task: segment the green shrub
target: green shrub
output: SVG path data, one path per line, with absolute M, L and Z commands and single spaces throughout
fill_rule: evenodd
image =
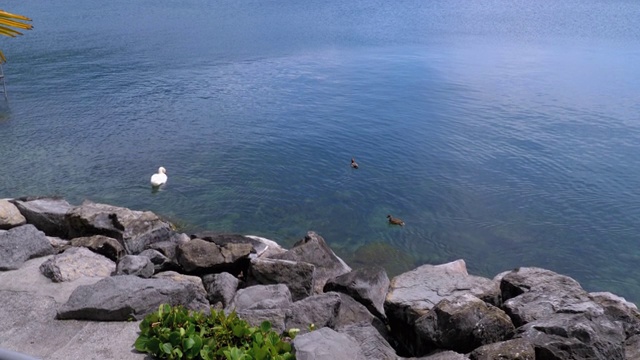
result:
M 159 308 L 157 312 L 147 315 L 140 324 L 141 333 L 134 345 L 137 351 L 148 353 L 160 359 L 244 360 L 290 360 L 295 358 L 291 351 L 291 344 L 271 329 L 271 325 L 267 320 L 258 327 L 250 327 L 247 322 L 237 317 L 235 311 L 227 315 L 222 310 L 218 311 L 212 309 L 210 315 L 205 315 L 200 312 L 190 311 L 181 306 L 172 307 L 164 303 Z

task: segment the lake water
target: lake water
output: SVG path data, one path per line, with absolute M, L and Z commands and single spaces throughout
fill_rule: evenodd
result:
M 172 219 L 184 228 L 261 235 L 288 246 L 314 229 L 351 265 L 382 264 L 393 275 L 421 264 L 465 259 L 471 273 L 490 277 L 517 266 L 540 266 L 574 277 L 589 291 L 610 291 L 640 302 L 640 66 L 640 2 L 581 0 L 554 1 L 376 0 L 123 1 L 92 2 L 75 0 L 61 2 L 9 0 L 2 8 L 34 18 L 34 30 L 17 39 L 0 38 L 0 46 L 9 60 L 5 67 L 10 102 L 0 105 L 0 197 L 56 194 L 76 204 L 85 199 L 156 212 Z M 160 191 L 153 193 L 147 181 L 160 165 L 167 168 L 170 182 Z M 404 219 L 406 227 L 391 227 L 386 223 L 387 213 Z M 358 171 L 348 167 L 352 155 L 360 164 Z

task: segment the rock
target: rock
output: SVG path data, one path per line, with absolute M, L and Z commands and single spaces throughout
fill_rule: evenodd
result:
M 109 277 L 101 280 L 92 285 L 80 286 L 72 293 L 68 301 L 58 309 L 57 318 L 62 319 L 94 320 L 101 321 L 126 321 L 132 319 L 141 319 L 150 312 L 157 310 L 160 304 L 181 305 L 193 310 L 208 310 L 208 303 L 197 300 L 198 296 L 191 287 L 184 283 L 167 279 L 145 279 L 131 275 Z
M 194 302 L 200 304 L 206 304 L 206 307 L 203 309 L 205 313 L 210 313 L 210 307 L 207 298 L 207 293 L 205 289 L 201 278 L 200 277 L 181 274 L 174 271 L 165 271 L 156 274 L 151 278 L 160 279 L 167 279 L 182 284 L 189 289 L 190 293 L 194 293 Z
M 417 355 L 424 355 L 437 349 L 447 349 L 462 353 L 467 353 L 482 345 L 488 344 L 505 340 L 513 336 L 515 329 L 509 317 L 499 308 L 490 305 L 470 294 L 464 294 L 455 298 L 443 299 L 426 314 L 416 321 L 415 328 L 418 338 L 413 353 Z
M 175 264 L 163 254 L 156 250 L 151 249 L 147 249 L 140 253 L 139 256 L 143 256 L 148 258 L 152 263 L 154 267 L 154 272 L 158 272 L 172 270 L 176 270 L 180 267 L 176 264 Z
M 154 275 L 154 265 L 148 257 L 135 255 L 124 255 L 120 260 L 117 265 L 116 270 L 116 275 L 133 275 L 138 276 L 144 278 L 148 278 Z
M 54 254 L 55 250 L 51 245 L 44 233 L 40 231 L 34 226 L 30 224 L 25 224 L 0 233 L 0 271 L 18 269 L 26 260 L 38 257 Z
M 366 323 L 357 323 L 341 328 L 338 332 L 347 334 L 357 341 L 356 342 L 360 345 L 362 355 L 367 359 L 386 360 L 397 360 L 398 358 L 395 351 L 378 330 L 371 325 Z
M 629 337 L 640 333 L 640 313 L 636 305 L 627 301 L 623 298 L 609 292 L 593 292 L 589 294 L 590 299 L 603 308 L 605 316 L 610 320 L 621 324 L 625 330 L 626 336 Z
M 54 249 L 56 253 L 59 253 L 64 251 L 70 247 L 70 242 L 67 240 L 62 239 L 58 237 L 46 236 L 47 239 Z
M 293 302 L 312 295 L 314 287 L 314 278 L 315 266 L 305 262 L 301 262 L 263 258 L 255 258 L 251 260 L 248 273 L 249 277 L 261 284 L 286 284 L 291 292 Z
M 255 237 L 236 234 L 227 234 L 217 233 L 208 231 L 192 234 L 191 239 L 197 238 L 214 243 L 220 247 L 224 247 L 228 244 L 236 244 L 251 245 L 252 249 L 251 253 L 254 253 L 259 256 L 263 254 L 268 249 L 270 240 Z M 271 241 L 274 245 L 276 243 Z
M 579 314 L 557 313 L 550 317 L 532 321 L 518 329 L 517 338 L 521 338 L 532 344 L 535 348 L 536 358 L 554 360 L 573 359 L 577 360 L 596 359 L 619 360 L 625 359 L 624 348 L 625 334 L 621 325 L 608 320 L 606 317 L 592 318 L 588 315 L 583 313 Z
M 466 266 L 463 260 L 458 260 L 450 263 L 439 265 L 424 265 L 395 277 L 390 282 L 389 291 L 385 300 L 385 310 L 391 330 L 407 350 L 413 349 L 417 342 L 416 335 L 413 330 L 415 321 L 426 313 L 441 300 L 453 298 L 465 294 L 471 294 L 492 305 L 500 305 L 500 291 L 498 283 L 485 278 L 469 275 L 466 270 Z
M 225 272 L 226 273 L 214 274 L 209 274 L 202 277 L 202 281 L 205 289 L 207 292 L 207 297 L 210 304 L 215 306 L 217 303 L 222 308 L 226 308 L 231 302 L 237 291 L 240 282 L 237 278 L 230 274 Z
M 157 251 L 161 253 L 167 258 L 169 262 L 173 267 L 180 268 L 180 266 L 177 257 L 177 246 L 185 242 L 176 243 L 172 241 L 168 240 L 169 241 L 163 241 L 155 243 L 149 245 L 149 249 Z
M 116 264 L 108 258 L 81 247 L 71 247 L 62 253 L 54 256 L 40 265 L 40 270 L 43 275 L 55 282 L 66 282 L 73 281 L 81 277 L 109 277 L 116 269 Z
M 287 286 L 283 284 L 279 284 L 277 285 L 257 285 L 238 290 L 227 308 L 229 310 L 234 310 L 239 311 L 257 309 L 287 309 L 292 305 L 291 294 Z
M 558 313 L 587 313 L 591 316 L 599 316 L 604 314 L 603 308 L 591 300 L 587 292 L 583 290 L 579 283 L 571 278 L 548 270 L 537 268 L 519 268 L 504 275 L 500 284 L 504 300 L 503 309 L 512 319 L 515 326 L 519 327 L 532 321 L 549 317 Z
M 322 328 L 311 332 L 297 336 L 293 341 L 294 352 L 297 360 L 366 360 L 359 345 L 353 338 L 348 335 L 339 333 L 329 328 Z
M 232 273 L 239 273 L 246 265 L 241 264 L 243 260 L 248 261 L 247 258 L 252 249 L 251 244 L 244 244 L 230 243 L 223 246 L 219 246 L 215 243 L 196 238 L 186 243 L 177 246 L 177 260 L 184 270 L 188 272 L 195 273 L 219 272 L 224 271 Z
M 71 240 L 69 245 L 79 247 L 86 247 L 92 251 L 105 256 L 115 262 L 117 262 L 119 258 L 125 255 L 125 250 L 122 244 L 113 238 L 101 235 L 93 235 L 95 236 L 83 237 L 78 237 Z
M 462 354 L 448 350 L 443 351 L 437 351 L 429 355 L 422 357 L 417 358 L 403 359 L 406 360 L 468 360 L 468 357 Z
M 73 238 L 86 236 L 103 235 L 114 238 L 121 242 L 128 254 L 136 255 L 146 249 L 150 244 L 168 239 L 172 236 L 171 224 L 163 220 L 153 213 L 148 211 L 136 211 L 125 208 L 85 201 L 82 205 L 72 208 L 67 214 L 67 220 L 69 224 L 69 237 Z
M 625 344 L 625 359 L 640 359 L 640 335 L 634 335 L 626 340 L 624 346 Z
M 255 240 L 260 244 L 252 243 L 257 256 L 267 258 L 274 255 L 285 253 L 287 250 L 274 241 L 269 239 L 252 235 L 246 235 L 246 237 Z
M 358 302 L 348 295 L 339 292 L 340 298 L 340 304 L 338 313 L 333 324 L 333 328 L 338 331 L 355 324 L 365 324 L 370 325 L 375 328 L 384 339 L 395 346 L 397 345 L 395 341 L 390 334 L 385 324 L 380 319 L 369 312 L 365 306 Z
M 339 312 L 341 301 L 340 294 L 333 292 L 323 294 L 315 295 L 293 303 L 287 312 L 286 321 L 286 328 L 300 328 L 301 334 L 308 331 L 311 324 L 317 329 L 324 327 L 334 327 Z
M 271 256 L 271 258 L 301 262 L 306 262 L 315 266 L 315 286 L 314 293 L 321 294 L 325 284 L 328 280 L 352 271 L 350 267 L 332 251 L 323 238 L 311 230 L 303 239 L 299 241 L 288 251 L 284 253 Z
M 385 270 L 380 267 L 367 267 L 355 270 L 337 277 L 328 281 L 324 287 L 324 292 L 335 291 L 345 293 L 366 306 L 371 313 L 382 319 L 387 319 L 384 310 L 384 303 L 389 287 L 390 282 Z
M 20 212 L 16 206 L 8 201 L 9 200 L 0 199 L 0 229 L 4 229 L 6 230 L 18 226 L 22 225 L 26 223 L 26 219 Z
M 72 207 L 65 199 L 46 197 L 33 199 L 27 198 L 23 198 L 13 201 L 21 213 L 26 219 L 28 223 L 33 225 L 47 235 L 65 238 L 68 238 L 68 226 L 66 214 Z
M 510 340 L 484 345 L 476 349 L 468 355 L 471 360 L 535 360 L 536 358 L 534 346 L 524 339 L 513 339 Z

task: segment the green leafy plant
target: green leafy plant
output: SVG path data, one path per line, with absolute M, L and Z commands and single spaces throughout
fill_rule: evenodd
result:
M 234 311 L 227 315 L 222 310 L 218 311 L 211 309 L 210 316 L 202 313 L 190 311 L 181 306 L 172 307 L 166 304 L 159 305 L 159 310 L 146 316 L 140 324 L 141 333 L 134 345 L 137 351 L 148 353 L 160 359 L 192 359 L 215 360 L 291 360 L 295 358 L 291 351 L 291 344 L 271 329 L 271 325 L 267 320 L 258 327 L 250 327 L 246 321 L 239 318 Z

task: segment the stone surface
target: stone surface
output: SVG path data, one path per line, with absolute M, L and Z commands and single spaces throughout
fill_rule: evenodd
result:
M 299 241 L 288 251 L 284 253 L 271 256 L 271 258 L 278 259 L 309 263 L 315 266 L 315 271 L 314 275 L 315 283 L 314 294 L 321 294 L 325 284 L 328 280 L 352 271 L 350 267 L 332 251 L 323 238 L 311 230 L 303 239 Z
M 624 346 L 625 344 L 625 359 L 640 359 L 640 335 L 634 335 L 626 340 Z
M 343 327 L 337 331 L 347 334 L 356 340 L 361 349 L 361 353 L 366 359 L 387 360 L 397 360 L 398 358 L 395 351 L 382 335 L 379 332 L 379 331 L 370 324 L 364 323 L 361 322 Z
M 490 305 L 470 294 L 464 294 L 454 298 L 443 299 L 426 314 L 416 321 L 415 326 L 418 337 L 413 353 L 419 355 L 424 355 L 438 349 L 447 349 L 462 353 L 467 353 L 482 345 L 488 344 L 505 340 L 513 336 L 515 329 L 509 317 L 499 308 Z
M 640 334 L 640 313 L 636 305 L 627 301 L 623 298 L 609 292 L 594 292 L 589 294 L 589 298 L 604 309 L 605 316 L 610 320 L 621 324 L 625 330 L 627 338 L 636 334 Z
M 269 321 L 274 331 L 280 334 L 287 330 L 285 326 L 285 321 L 286 311 L 282 309 L 251 309 L 249 310 L 245 310 L 237 311 L 238 316 L 242 319 L 246 320 L 251 326 L 259 326 L 264 321 Z
M 274 241 L 272 240 L 257 236 L 251 235 L 246 235 L 246 237 L 254 240 L 262 244 L 259 246 L 253 245 L 255 250 L 258 257 L 263 257 L 267 258 L 273 255 L 280 254 L 288 251 Z
M 232 275 L 228 273 L 220 273 L 218 274 L 209 274 L 202 277 L 202 281 L 206 291 L 207 291 L 207 298 L 211 305 L 222 308 L 226 308 L 231 302 L 237 291 L 240 281 Z
M 148 278 L 154 275 L 154 265 L 148 257 L 135 255 L 126 255 L 121 258 L 117 264 L 116 269 L 116 275 L 133 275 L 138 276 L 144 278 Z
M 2 290 L 2 282 L 0 279 L 0 298 L 2 302 L 0 309 L 0 349 L 6 349 L 25 354 L 37 359 L 60 360 L 80 359 L 87 360 L 141 360 L 148 359 L 147 355 L 133 351 L 133 344 L 139 334 L 139 322 L 134 321 L 120 322 L 105 322 L 65 320 L 55 320 L 57 302 L 51 297 L 44 295 L 39 295 L 30 291 L 14 291 Z M 40 274 L 36 265 L 31 270 L 32 275 L 41 277 L 47 282 L 56 288 L 70 285 L 70 283 L 54 284 Z M 14 358 L 0 355 L 1 359 L 9 360 Z
M 226 309 L 239 311 L 255 309 L 286 309 L 290 307 L 292 303 L 291 294 L 287 286 L 283 284 L 278 284 L 276 285 L 257 285 L 238 290 L 232 300 Z
M 26 218 L 23 216 L 15 205 L 4 199 L 0 199 L 0 229 L 4 229 L 6 230 L 26 223 Z
M 40 270 L 43 275 L 55 282 L 66 282 L 75 280 L 81 277 L 97 277 L 102 278 L 111 276 L 116 270 L 116 264 L 108 258 L 81 247 L 72 247 L 61 253 L 56 255 L 46 261 L 40 266 Z
M 171 270 L 178 270 L 179 267 L 175 264 L 163 254 L 156 250 L 151 249 L 147 249 L 140 253 L 139 256 L 143 256 L 148 258 L 152 263 L 154 268 L 154 272 L 159 272 Z
M 112 261 L 117 262 L 119 258 L 126 254 L 123 245 L 117 240 L 113 238 L 101 235 L 93 235 L 95 236 L 83 237 L 78 237 L 71 240 L 69 245 L 79 247 L 85 247 L 112 260 Z
M 69 237 L 73 238 L 86 236 L 101 235 L 111 237 L 122 243 L 127 254 L 138 254 L 147 248 L 150 244 L 169 239 L 173 233 L 171 224 L 163 220 L 150 211 L 136 211 L 125 208 L 85 201 L 82 205 L 73 208 L 67 212 L 67 221 L 69 225 Z
M 516 337 L 525 339 L 535 347 L 536 358 L 557 360 L 570 359 L 596 359 L 625 360 L 624 349 L 625 334 L 622 326 L 610 321 L 605 317 L 592 318 L 587 314 L 581 313 L 577 314 L 557 313 L 547 318 L 533 321 L 519 328 Z
M 62 319 L 92 320 L 105 321 L 126 321 L 132 319 L 141 319 L 147 314 L 156 310 L 160 304 L 181 305 L 193 310 L 207 310 L 209 304 L 198 301 L 198 297 L 191 287 L 184 283 L 167 279 L 145 279 L 130 275 L 108 277 L 91 285 L 79 286 L 71 295 L 68 301 L 58 309 L 57 318 Z
M 298 360 L 368 360 L 363 354 L 357 341 L 348 335 L 339 333 L 329 328 L 321 328 L 321 329 L 297 336 L 293 342 L 296 358 Z
M 293 303 L 290 307 L 286 317 L 286 328 L 300 328 L 301 334 L 307 332 L 309 325 L 313 324 L 316 329 L 324 327 L 334 327 L 338 316 L 341 302 L 340 294 L 333 292 L 323 294 L 315 295 Z
M 248 274 L 250 278 L 261 284 L 284 284 L 288 286 L 294 301 L 300 300 L 313 294 L 315 281 L 314 276 L 315 270 L 315 266 L 305 262 L 301 262 L 263 258 L 255 258 L 251 260 Z
M 23 198 L 13 201 L 22 214 L 27 220 L 28 223 L 33 225 L 47 235 L 65 238 L 68 238 L 68 225 L 66 217 L 67 212 L 73 207 L 65 200 L 60 198 L 44 197 L 46 198 Z
M 166 279 L 182 284 L 189 289 L 190 293 L 194 294 L 194 298 L 192 302 L 196 304 L 206 304 L 206 307 L 201 308 L 206 312 L 204 313 L 209 313 L 209 304 L 207 298 L 207 293 L 205 289 L 201 278 L 197 276 L 186 275 L 173 271 L 163 271 L 165 272 L 160 272 L 152 276 L 152 278 L 159 279 Z
M 511 340 L 484 345 L 476 349 L 468 355 L 471 360 L 534 360 L 536 359 L 534 346 L 524 339 L 513 339 Z
M 33 258 L 54 254 L 55 250 L 43 232 L 39 231 L 36 227 L 30 224 L 25 224 L 0 233 L 0 271 L 18 269 L 26 261 Z
M 401 342 L 402 346 L 406 347 L 407 351 L 411 351 L 417 343 L 416 333 L 413 329 L 416 320 L 427 313 L 436 304 L 442 300 L 453 298 L 465 294 L 471 294 L 490 304 L 500 304 L 500 290 L 497 282 L 481 277 L 469 275 L 463 260 L 458 260 L 450 263 L 438 265 L 424 265 L 395 277 L 390 282 L 389 291 L 385 300 L 385 310 L 391 330 Z
M 345 293 L 366 306 L 369 311 L 382 319 L 386 319 L 384 308 L 384 303 L 389 287 L 390 282 L 385 270 L 380 267 L 367 267 L 360 268 L 332 279 L 327 282 L 324 288 L 324 292 L 335 291 Z

